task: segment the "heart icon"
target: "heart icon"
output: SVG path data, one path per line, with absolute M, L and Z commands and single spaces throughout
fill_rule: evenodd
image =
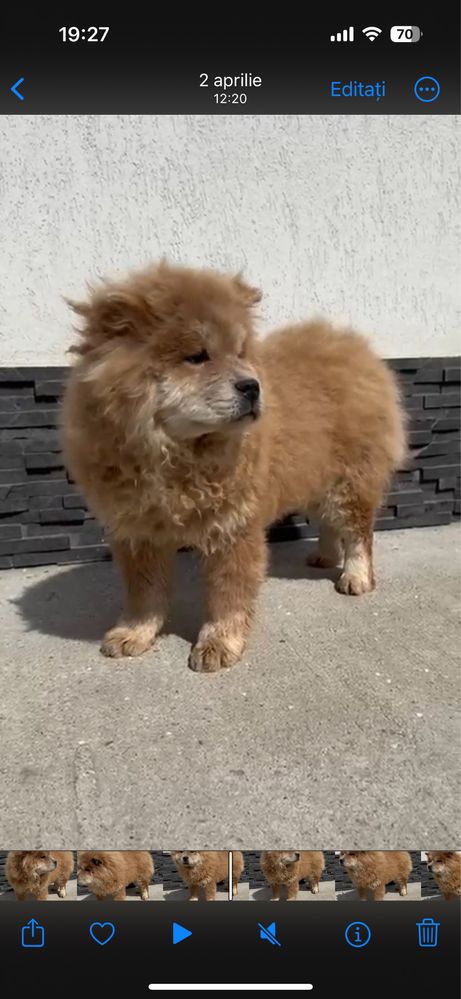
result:
M 90 925 L 89 931 L 91 936 L 99 945 L 103 946 L 109 942 L 113 937 L 115 933 L 115 928 L 114 924 L 107 922 L 102 923 L 98 922 L 95 922 Z

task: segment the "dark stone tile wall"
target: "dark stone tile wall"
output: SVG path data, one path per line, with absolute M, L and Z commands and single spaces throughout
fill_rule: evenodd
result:
M 110 557 L 102 529 L 86 507 L 83 497 L 65 471 L 60 453 L 57 425 L 60 401 L 69 368 L 64 367 L 0 368 L 0 568 L 19 567 L 103 560 Z M 409 438 L 412 457 L 407 467 L 398 473 L 377 519 L 376 528 L 380 529 L 446 524 L 461 514 L 459 457 L 460 439 L 460 358 L 415 358 L 388 361 L 398 374 L 409 419 Z M 272 527 L 269 534 L 271 542 L 317 536 L 317 529 L 301 516 L 294 516 Z

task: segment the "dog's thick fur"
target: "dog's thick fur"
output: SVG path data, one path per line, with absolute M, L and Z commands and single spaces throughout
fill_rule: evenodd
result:
M 427 851 L 427 864 L 432 873 L 437 884 L 445 900 L 449 901 L 457 898 L 461 898 L 461 853 L 454 851 Z
M 149 900 L 149 888 L 154 870 L 153 859 L 148 851 L 80 851 L 77 858 L 77 878 L 79 885 L 86 887 L 99 901 L 111 895 L 114 901 L 123 901 L 126 897 L 126 888 L 131 884 L 136 884 L 142 900 Z
M 287 901 L 296 901 L 298 896 L 299 882 L 304 879 L 308 881 L 311 892 L 316 895 L 319 891 L 319 883 L 325 865 L 323 852 L 317 851 L 264 851 L 261 856 L 261 868 L 272 890 L 272 901 L 278 901 L 280 897 L 280 890 L 282 886 L 286 886 L 287 896 Z
M 391 882 L 396 882 L 400 896 L 407 896 L 407 884 L 412 868 L 412 863 L 410 853 L 403 851 L 354 851 L 341 853 L 340 859 L 357 890 L 361 901 L 367 901 L 369 892 L 372 893 L 374 901 L 384 900 L 386 885 Z
M 7 858 L 5 871 L 8 882 L 14 890 L 17 901 L 27 901 L 30 897 L 39 901 L 47 900 L 50 889 L 54 888 L 60 898 L 65 898 L 68 883 L 74 867 L 73 853 L 69 851 L 9 851 Z
M 216 900 L 217 884 L 223 880 L 228 883 L 228 851 L 173 851 L 172 856 L 179 873 L 189 889 L 189 901 L 198 901 L 200 889 L 202 888 L 206 902 Z M 232 884 L 233 897 L 238 894 L 238 883 L 244 868 L 243 854 L 239 851 L 233 851 Z
M 67 465 L 105 529 L 125 581 L 126 607 L 120 622 L 104 637 L 102 650 L 107 656 L 139 655 L 152 645 L 167 615 L 169 581 L 175 551 L 192 546 L 205 556 L 209 614 L 191 654 L 191 667 L 198 671 L 213 671 L 233 665 L 242 654 L 253 617 L 256 597 L 266 570 L 265 528 L 291 511 L 304 512 L 321 520 L 319 552 L 309 562 L 320 567 L 342 567 L 335 587 L 343 593 L 359 595 L 373 589 L 372 541 L 374 517 L 392 473 L 405 456 L 405 432 L 395 377 L 360 336 L 350 331 L 336 332 L 325 322 L 304 323 L 255 339 L 252 311 L 261 294 L 236 277 L 160 264 L 118 283 L 106 283 L 93 291 L 87 303 L 72 306 L 84 318 L 80 344 L 73 349 L 79 356 L 69 382 L 63 406 L 63 444 Z

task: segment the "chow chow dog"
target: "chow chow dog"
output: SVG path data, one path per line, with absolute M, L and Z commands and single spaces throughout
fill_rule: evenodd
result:
M 83 851 L 78 853 L 77 862 L 77 876 L 78 884 L 87 888 L 94 894 L 97 900 L 101 900 L 111 895 L 114 901 L 123 901 L 126 897 L 126 888 L 133 883 L 139 888 L 140 895 L 142 900 L 149 900 L 149 886 L 154 870 L 153 859 L 148 851 Z
M 79 343 L 73 349 L 77 357 L 64 397 L 62 435 L 66 464 L 104 528 L 125 583 L 126 601 L 121 619 L 104 637 L 101 650 L 107 657 L 138 656 L 152 646 L 166 618 L 173 558 L 179 548 L 194 548 L 204 557 L 207 588 L 207 618 L 189 657 L 192 670 L 209 672 L 233 665 L 242 655 L 253 618 L 257 594 L 267 568 L 266 527 L 294 511 L 320 518 L 319 552 L 308 561 L 318 567 L 341 567 L 335 587 L 340 593 L 358 595 L 372 590 L 375 584 L 372 551 L 374 517 L 392 473 L 402 463 L 406 450 L 403 418 L 395 376 L 371 350 L 362 337 L 348 330 L 336 333 L 326 322 L 301 323 L 257 340 L 252 313 L 262 294 L 237 276 L 162 264 L 94 289 L 86 302 L 72 305 L 83 321 Z
M 31 897 L 38 901 L 47 900 L 50 888 L 54 887 L 60 898 L 66 898 L 67 883 L 72 873 L 74 866 L 74 859 L 71 851 L 9 851 L 7 858 L 5 871 L 8 882 L 14 890 L 17 901 L 26 901 Z
M 431 871 L 438 886 L 445 900 L 449 901 L 456 898 L 461 898 L 461 853 L 454 851 L 427 851 L 427 866 Z
M 396 882 L 400 896 L 407 896 L 407 884 L 412 868 L 412 861 L 409 853 L 404 851 L 353 851 L 340 853 L 340 859 L 357 890 L 361 901 L 367 901 L 369 891 L 373 892 L 373 901 L 384 900 L 386 885 L 391 882 Z
M 272 901 L 278 901 L 280 897 L 280 888 L 286 885 L 287 893 L 287 901 L 294 901 L 298 898 L 299 882 L 305 879 L 309 882 L 310 891 L 314 894 L 319 893 L 319 882 L 325 866 L 323 853 L 319 851 L 263 851 L 261 858 L 261 868 L 272 890 Z
M 227 851 L 173 851 L 172 856 L 178 871 L 189 889 L 189 901 L 198 901 L 199 891 L 203 889 L 206 902 L 216 900 L 217 885 L 220 881 L 228 881 L 228 859 L 229 855 Z M 232 882 L 232 892 L 235 897 L 238 892 L 238 883 L 244 868 L 244 862 L 242 853 L 238 851 L 233 851 Z

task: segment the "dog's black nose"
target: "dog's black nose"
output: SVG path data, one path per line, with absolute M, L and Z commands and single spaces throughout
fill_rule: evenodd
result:
M 235 388 L 247 398 L 251 403 L 255 403 L 258 399 L 260 394 L 260 384 L 255 378 L 246 378 L 235 382 Z

